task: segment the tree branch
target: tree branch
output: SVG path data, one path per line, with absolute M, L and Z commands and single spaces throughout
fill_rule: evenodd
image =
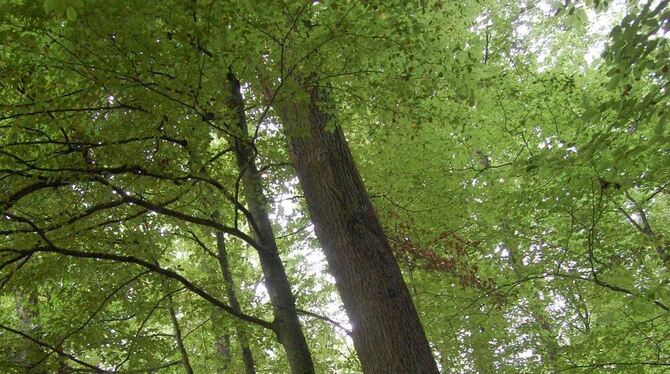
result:
M 130 263 L 138 265 L 147 269 L 154 273 L 176 280 L 192 292 L 214 305 L 232 315 L 240 319 L 273 331 L 275 329 L 273 323 L 236 311 L 228 305 L 196 285 L 181 275 L 171 270 L 163 268 L 152 263 L 133 256 L 129 256 L 98 252 L 85 252 L 61 248 L 49 243 L 49 245 L 28 250 L 5 248 L 0 249 L 0 252 L 22 253 L 26 256 L 32 255 L 36 253 L 53 253 L 71 257 L 91 259 L 106 260 L 121 263 Z
M 50 349 L 53 352 L 57 353 L 59 356 L 67 358 L 72 361 L 77 363 L 99 373 L 111 373 L 110 371 L 104 370 L 92 364 L 83 361 L 70 354 L 66 353 L 59 349 L 47 343 L 41 341 L 21 331 L 12 328 L 1 323 L 0 324 L 0 328 L 7 331 L 20 336 L 42 347 Z

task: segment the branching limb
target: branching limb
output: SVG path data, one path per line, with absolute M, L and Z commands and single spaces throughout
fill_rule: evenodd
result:
M 28 250 L 22 249 L 4 248 L 0 249 L 0 252 L 5 252 L 22 253 L 27 256 L 37 253 L 53 253 L 71 257 L 112 261 L 118 263 L 129 263 L 138 265 L 147 269 L 152 272 L 177 281 L 189 290 L 217 307 L 238 318 L 270 330 L 274 331 L 274 326 L 272 323 L 253 316 L 247 315 L 234 310 L 228 305 L 193 283 L 180 274 L 168 269 L 163 268 L 155 264 L 133 256 L 119 255 L 110 253 L 96 252 L 86 252 L 62 248 L 52 245 L 38 247 Z
M 106 373 L 111 372 L 102 369 L 94 365 L 81 360 L 74 356 L 70 354 L 66 353 L 59 349 L 49 344 L 39 340 L 21 331 L 12 328 L 4 324 L 0 323 L 0 328 L 11 333 L 18 335 L 24 338 L 41 347 L 46 348 L 58 354 L 59 356 L 64 357 L 78 364 L 88 368 L 95 372 L 102 373 Z

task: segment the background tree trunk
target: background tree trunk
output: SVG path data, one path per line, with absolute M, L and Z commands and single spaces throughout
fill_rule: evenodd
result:
M 235 287 L 228 260 L 228 256 L 226 248 L 224 233 L 222 232 L 216 232 L 217 242 L 217 255 L 219 264 L 222 272 L 228 300 L 230 307 L 241 313 L 241 309 L 235 291 Z M 256 373 L 254 360 L 252 352 L 249 346 L 247 334 L 243 327 L 236 321 L 236 335 L 241 348 L 242 356 L 246 374 L 254 374 Z M 220 345 L 218 341 L 216 345 Z
M 40 339 L 41 327 L 39 323 L 39 309 L 38 292 L 36 288 L 30 287 L 25 287 L 27 288 L 15 291 L 15 307 L 20 323 L 20 330 L 36 339 Z M 45 354 L 40 346 L 32 342 L 26 340 L 24 345 L 20 348 L 15 360 L 19 366 L 25 369 L 27 373 L 47 373 Z
M 185 372 L 188 374 L 193 374 L 193 369 L 189 360 L 188 351 L 184 345 L 183 338 L 181 330 L 174 306 L 173 300 L 166 283 L 164 281 L 164 290 L 167 295 L 167 308 L 170 315 L 171 320 L 173 327 L 173 331 L 175 342 L 180 353 L 181 362 Z

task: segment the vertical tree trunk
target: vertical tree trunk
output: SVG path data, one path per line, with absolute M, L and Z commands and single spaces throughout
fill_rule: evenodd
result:
M 67 365 L 66 359 L 63 355 L 58 355 L 57 360 L 57 373 L 60 374 L 67 374 L 71 371 L 70 370 Z M 63 345 L 62 343 L 57 346 L 57 347 L 59 351 L 63 352 Z
M 215 366 L 217 374 L 223 374 L 227 373 L 232 361 L 231 350 L 231 341 L 230 334 L 224 332 L 222 333 L 216 333 L 215 338 Z M 223 317 L 222 312 L 214 309 L 210 315 L 213 326 L 217 328 L 217 324 L 221 323 Z
M 262 269 L 265 277 L 265 283 L 273 307 L 275 331 L 279 341 L 285 348 L 289 364 L 293 373 L 298 374 L 314 373 L 312 358 L 297 315 L 294 297 L 283 265 L 280 258 L 271 223 L 267 211 L 267 201 L 262 189 L 262 179 L 255 163 L 255 151 L 248 134 L 244 105 L 239 82 L 230 71 L 226 76 L 231 90 L 228 105 L 231 112 L 235 114 L 235 120 L 237 127 L 237 136 L 234 140 L 234 149 L 241 178 L 244 194 L 249 210 L 254 221 L 255 235 L 264 249 L 258 252 Z
M 20 323 L 20 330 L 28 335 L 38 339 L 40 338 L 39 312 L 38 297 L 37 289 L 29 287 L 30 288 L 15 291 L 15 307 Z M 32 342 L 26 341 L 25 345 L 20 349 L 16 358 L 17 363 L 29 373 L 47 373 L 45 355 L 41 347 Z
M 438 373 L 437 367 L 416 310 L 386 236 L 372 206 L 342 131 L 334 122 L 334 118 L 322 109 L 332 103 L 324 90 L 312 88 L 306 90 L 309 95 L 309 102 L 301 102 L 289 97 L 276 98 L 273 105 L 282 119 L 295 169 L 300 180 L 315 229 L 352 325 L 352 336 L 364 373 Z M 270 91 L 265 87 L 266 95 Z
M 229 305 L 237 312 L 241 312 L 241 308 L 237 299 L 233 278 L 230 270 L 227 253 L 224 234 L 223 232 L 216 232 L 217 244 L 217 252 L 218 260 L 224 280 Z M 254 374 L 256 373 L 253 355 L 248 342 L 248 338 L 245 331 L 242 326 L 236 323 L 236 335 L 241 348 L 242 356 L 246 374 Z
M 188 374 L 193 374 L 193 370 L 189 358 L 188 353 L 184 345 L 183 340 L 181 329 L 176 314 L 172 297 L 169 293 L 167 283 L 164 282 L 163 286 L 164 290 L 167 294 L 167 306 L 170 316 L 173 327 L 173 331 L 176 344 L 180 353 L 181 362 L 185 372 Z

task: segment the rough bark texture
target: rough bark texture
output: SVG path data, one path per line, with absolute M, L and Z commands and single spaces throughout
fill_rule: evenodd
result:
M 437 367 L 416 310 L 386 236 L 375 213 L 353 159 L 342 130 L 338 127 L 331 131 L 333 120 L 322 108 L 331 102 L 326 93 L 317 89 L 309 89 L 309 103 L 301 104 L 284 99 L 273 103 L 284 125 L 294 166 L 300 180 L 315 229 L 352 325 L 352 336 L 364 373 L 438 373 Z
M 233 110 L 236 115 L 235 121 L 238 127 L 234 147 L 244 193 L 248 208 L 254 221 L 255 236 L 264 249 L 258 252 L 261 265 L 265 279 L 265 284 L 273 307 L 275 331 L 279 341 L 285 348 L 289 364 L 293 373 L 299 374 L 308 373 L 314 373 L 313 362 L 297 315 L 294 297 L 283 265 L 280 258 L 271 223 L 267 211 L 267 201 L 262 189 L 262 179 L 260 173 L 255 164 L 255 150 L 248 135 L 243 99 L 240 89 L 240 83 L 233 74 L 229 72 L 228 79 L 231 90 L 231 95 L 229 99 L 229 108 Z
M 217 232 L 217 252 L 218 260 L 224 280 L 229 305 L 236 311 L 241 312 L 241 308 L 238 301 L 235 291 L 234 281 L 230 270 L 225 242 L 224 232 Z M 254 374 L 256 373 L 253 355 L 248 342 L 248 338 L 243 328 L 238 323 L 236 326 L 236 335 L 241 348 L 242 356 L 246 374 Z

